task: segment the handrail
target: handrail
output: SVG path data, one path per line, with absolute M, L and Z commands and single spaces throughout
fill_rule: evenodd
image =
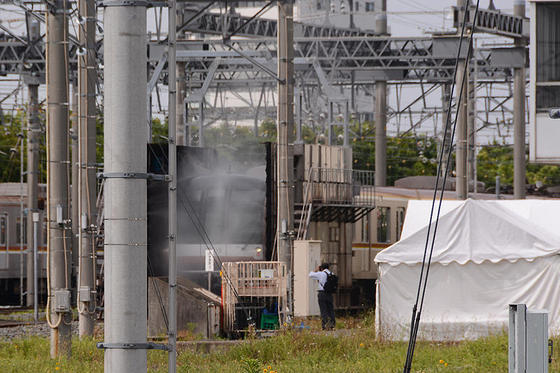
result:
M 304 202 L 302 210 L 302 215 L 300 218 L 297 235 L 297 240 L 305 239 L 307 228 L 309 224 L 311 212 L 312 204 L 311 205 L 312 199 L 309 192 L 311 188 L 310 187 L 313 181 L 308 181 L 305 186 L 304 195 Z M 311 176 L 313 168 L 310 168 L 309 171 L 308 180 L 311 180 Z
M 316 203 L 336 205 L 350 205 L 364 207 L 375 207 L 375 199 L 374 172 L 370 171 L 346 169 L 320 168 L 310 168 L 307 182 L 311 190 L 310 203 Z

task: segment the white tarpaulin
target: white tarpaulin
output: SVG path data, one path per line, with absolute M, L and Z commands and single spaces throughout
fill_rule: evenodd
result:
M 534 208 L 527 205 L 536 201 L 444 201 L 440 217 L 419 333 L 419 338 L 431 340 L 459 340 L 476 338 L 507 329 L 508 305 L 512 303 L 526 303 L 530 309 L 544 309 L 549 311 L 549 332 L 557 335 L 560 329 L 560 235 L 551 231 L 551 223 L 544 227 L 527 219 L 539 212 L 538 206 Z M 412 307 L 416 297 L 420 270 L 426 238 L 428 218 L 415 216 L 414 202 L 410 203 L 405 222 L 406 236 L 400 241 L 378 254 L 375 260 L 379 265 L 379 272 L 376 322 L 379 335 L 388 339 L 408 339 Z M 555 209 L 547 206 L 542 213 L 547 215 L 547 219 L 557 222 L 560 215 L 560 205 L 554 201 Z M 419 208 L 415 210 L 425 213 L 426 208 Z M 420 228 L 418 222 L 424 220 L 424 225 Z M 537 201 L 536 206 L 547 201 Z

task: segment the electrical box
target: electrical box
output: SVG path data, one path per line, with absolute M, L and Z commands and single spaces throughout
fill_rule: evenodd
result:
M 80 302 L 90 302 L 91 300 L 91 292 L 89 287 L 87 286 L 80 286 L 79 291 L 79 298 Z
M 71 311 L 71 298 L 70 291 L 65 289 L 58 289 L 54 291 L 54 301 L 53 310 L 58 313 L 65 313 Z
M 320 265 L 321 249 L 321 241 L 303 240 L 296 240 L 294 243 L 294 290 L 293 294 L 294 298 L 294 315 L 300 317 L 315 316 L 320 314 L 317 297 L 318 284 L 316 280 L 309 278 L 309 272 L 313 271 Z
M 528 310 L 525 304 L 511 304 L 509 307 L 509 373 L 548 373 L 548 311 Z

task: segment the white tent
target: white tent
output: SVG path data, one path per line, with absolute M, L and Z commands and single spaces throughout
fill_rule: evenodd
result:
M 454 340 L 471 339 L 506 330 L 508 318 L 508 305 L 512 303 L 526 303 L 530 309 L 544 309 L 549 311 L 549 334 L 557 334 L 560 330 L 560 230 L 553 232 L 551 223 L 536 224 L 528 219 L 535 215 L 543 201 L 444 201 L 438 227 L 422 316 L 418 335 L 420 339 L 435 340 Z M 429 206 L 422 203 L 411 202 L 409 206 L 401 240 L 378 254 L 375 260 L 379 266 L 379 277 L 377 287 L 376 323 L 379 337 L 395 340 L 408 338 L 412 309 L 417 294 L 419 277 L 428 226 Z M 548 206 L 540 210 L 544 215 L 538 219 L 549 222 L 557 222 L 560 215 L 560 204 L 553 201 L 554 208 Z

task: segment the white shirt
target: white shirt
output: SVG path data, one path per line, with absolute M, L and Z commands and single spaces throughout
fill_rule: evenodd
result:
M 316 272 L 312 271 L 309 273 L 309 277 L 318 281 L 318 291 L 322 291 L 324 290 L 323 286 L 324 286 L 327 280 L 327 274 L 331 274 L 331 270 L 326 269 L 325 270 Z

